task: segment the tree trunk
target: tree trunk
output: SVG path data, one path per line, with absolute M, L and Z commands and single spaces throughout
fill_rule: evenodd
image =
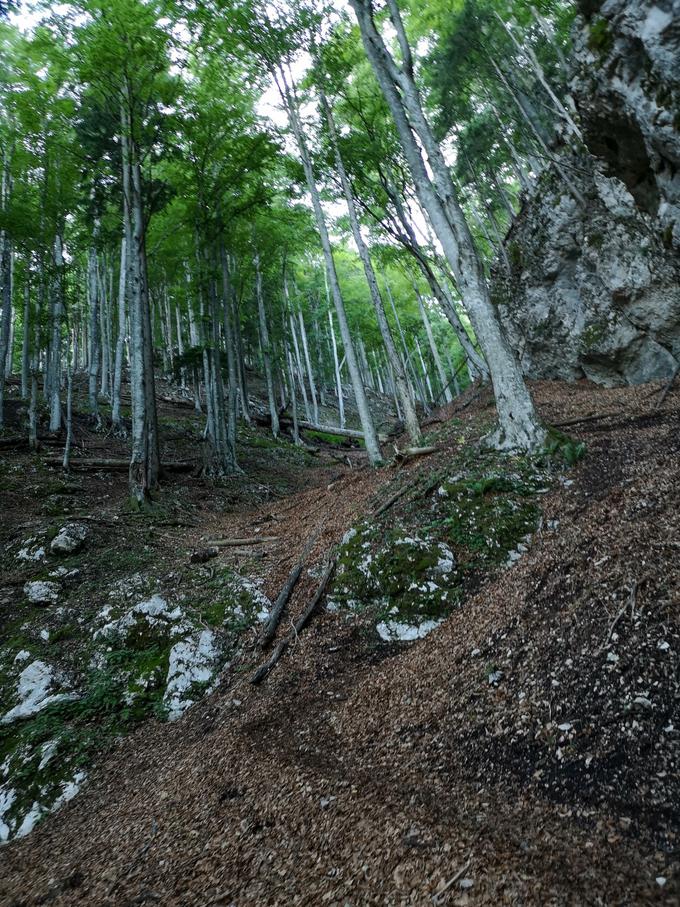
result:
M 341 379 L 340 367 L 339 366 L 336 340 L 331 309 L 328 313 L 329 317 L 332 345 L 337 397 L 338 401 L 339 417 L 340 427 L 344 428 L 345 424 L 344 405 L 344 400 Z
M 353 190 L 345 169 L 337 137 L 337 133 L 331 109 L 323 90 L 319 89 L 321 106 L 326 118 L 337 171 L 340 179 L 347 206 L 352 232 L 362 264 L 380 331 L 396 383 L 396 389 L 404 416 L 404 421 L 411 443 L 417 446 L 421 439 L 421 433 L 413 399 L 410 393 L 402 361 L 397 352 L 389 325 L 368 249 L 362 235 Z
M 431 325 L 421 295 L 415 287 L 421 318 L 425 328 L 428 341 L 437 372 L 446 402 L 452 402 L 453 398 L 449 388 L 447 379 L 435 340 Z
M 372 15 L 372 0 L 349 0 L 358 20 L 364 46 L 394 120 L 420 202 L 426 210 L 440 242 L 469 314 L 490 370 L 499 420 L 499 429 L 491 441 L 499 448 L 530 450 L 543 446 L 546 432 L 539 422 L 517 359 L 507 343 L 489 295 L 482 268 L 473 240 L 456 196 L 449 169 L 423 113 L 417 88 L 408 73 L 397 68 L 375 26 Z M 428 174 L 416 134 L 427 156 L 432 178 Z
M 273 437 L 278 437 L 279 431 L 279 422 L 274 390 L 270 341 L 262 285 L 262 278 L 259 253 L 255 252 L 254 261 L 256 276 L 256 292 L 262 353 L 265 376 Z M 294 394 L 294 386 L 291 393 Z
M 100 326 L 98 265 L 96 249 L 91 245 L 88 257 L 88 292 L 90 311 L 89 356 L 88 397 L 90 411 L 98 427 L 102 426 L 98 409 L 97 388 L 100 362 L 101 342 Z M 98 231 L 98 225 L 95 225 L 95 237 Z
M 360 374 L 335 265 L 324 213 L 314 175 L 311 159 L 298 113 L 297 102 L 286 79 L 283 69 L 281 68 L 277 81 L 299 149 L 320 237 L 326 266 L 326 270 L 336 310 L 346 358 L 360 419 L 364 433 L 367 453 L 370 462 L 374 465 L 382 463 L 382 454 Z
M 117 309 L 118 313 L 118 331 L 116 343 L 112 395 L 112 422 L 115 430 L 120 433 L 121 425 L 121 393 L 123 366 L 123 359 L 126 329 L 126 305 L 127 267 L 126 240 L 124 235 L 121 242 L 119 284 Z

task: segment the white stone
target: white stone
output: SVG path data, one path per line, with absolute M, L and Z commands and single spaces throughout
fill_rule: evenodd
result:
M 30 603 L 36 605 L 48 605 L 57 603 L 59 592 L 59 586 L 52 582 L 39 580 L 27 582 L 24 586 L 23 590 Z
M 81 524 L 74 523 L 64 526 L 50 544 L 50 549 L 53 554 L 62 555 L 66 555 L 74 553 L 82 548 L 87 536 L 87 528 Z
M 163 699 L 168 711 L 169 720 L 176 720 L 194 701 L 187 695 L 194 683 L 208 683 L 213 680 L 218 652 L 215 643 L 215 634 L 207 629 L 191 637 L 175 644 L 171 649 L 170 654 L 166 688 Z
M 43 661 L 37 660 L 26 667 L 21 673 L 17 687 L 18 704 L 3 716 L 0 720 L 0 724 L 5 724 L 34 715 L 50 704 L 75 698 L 75 693 L 51 693 L 55 678 L 52 668 Z
M 418 640 L 423 638 L 443 622 L 443 618 L 438 620 L 430 620 L 424 621 L 419 624 L 410 624 L 397 621 L 388 621 L 379 623 L 376 627 L 377 632 L 382 639 L 389 642 L 394 641 L 401 641 L 405 642 Z

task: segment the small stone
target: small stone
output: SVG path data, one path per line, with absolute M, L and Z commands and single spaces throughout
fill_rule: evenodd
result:
M 638 696 L 634 698 L 633 704 L 639 708 L 644 709 L 652 709 L 652 703 L 647 697 L 643 696 Z
M 466 878 L 461 880 L 459 884 L 460 888 L 464 890 L 468 890 L 474 886 L 474 882 L 471 878 Z
M 490 672 L 488 676 L 488 681 L 490 685 L 497 685 L 503 677 L 503 671 L 499 670 L 495 670 L 497 671 Z
M 572 729 L 573 725 L 569 722 L 565 722 L 565 723 L 558 725 L 558 729 L 564 732 L 567 732 Z
M 87 535 L 87 530 L 85 526 L 76 523 L 64 526 L 50 544 L 50 549 L 53 554 L 60 555 L 66 555 L 74 553 L 81 549 L 85 542 Z
M 57 603 L 59 592 L 59 586 L 55 583 L 47 581 L 32 581 L 26 583 L 23 588 L 24 593 L 31 604 L 45 606 Z
M 665 886 L 667 881 L 666 877 L 661 876 L 657 876 L 656 879 L 656 883 L 661 887 Z

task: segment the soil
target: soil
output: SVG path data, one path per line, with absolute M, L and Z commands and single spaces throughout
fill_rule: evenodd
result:
M 563 430 L 587 446 L 585 457 L 562 474 L 542 500 L 543 522 L 527 553 L 511 568 L 497 571 L 428 638 L 411 645 L 386 644 L 345 613 L 320 610 L 262 686 L 248 681 L 265 656 L 248 644 L 217 690 L 175 723 L 148 722 L 112 747 L 76 798 L 22 839 L 0 850 L 0 905 L 9 905 L 512 904 L 679 904 L 680 754 L 680 440 L 677 389 L 656 412 L 660 384 L 618 390 L 545 381 L 531 388 L 546 422 L 584 420 Z M 78 511 L 102 520 L 94 535 L 104 549 L 148 544 L 158 573 L 180 572 L 191 551 L 220 536 L 276 536 L 273 543 L 220 550 L 220 560 L 265 581 L 267 593 L 275 596 L 313 531 L 321 530 L 279 632 L 286 633 L 311 596 L 323 557 L 356 519 L 371 512 L 405 481 L 443 470 L 461 445 L 482 434 L 494 419 L 489 395 L 471 390 L 439 413 L 427 428 L 438 449 L 433 455 L 379 470 L 367 468 L 361 451 L 282 454 L 253 432 L 242 441 L 243 475 L 214 487 L 192 476 L 170 474 L 164 483 L 156 516 L 142 520 L 121 510 L 127 476 L 114 472 L 79 473 Z M 36 491 L 46 474 L 38 456 L 4 449 L 0 454 L 28 476 L 22 487 L 3 490 L 2 543 L 45 518 Z M 163 453 L 177 461 L 195 453 L 196 419 L 189 408 L 164 403 L 165 433 L 174 419 L 177 437 Z M 78 424 L 78 439 L 90 455 L 125 456 L 125 443 L 93 433 L 83 418 Z M 8 615 L 27 574 L 3 577 L 2 606 Z M 395 519 L 404 500 L 388 511 Z

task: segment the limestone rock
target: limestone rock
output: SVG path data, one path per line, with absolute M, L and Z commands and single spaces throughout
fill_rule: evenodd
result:
M 586 201 L 581 205 L 567 188 L 554 163 L 545 170 L 524 202 L 505 242 L 510 273 L 498 265 L 492 292 L 506 330 L 528 377 L 573 380 L 585 377 L 608 386 L 638 383 L 668 377 L 680 361 L 680 89 L 680 0 L 579 0 L 582 15 L 575 24 L 571 87 L 587 147 L 576 155 L 566 146 L 554 151 L 561 167 Z
M 49 705 L 75 698 L 75 694 L 65 692 L 57 693 L 53 692 L 57 679 L 53 668 L 41 660 L 35 660 L 20 673 L 16 694 L 18 701 L 16 705 L 0 719 L 0 724 L 9 724 L 20 719 L 27 718 L 37 713 Z
M 55 604 L 58 599 L 60 586 L 54 582 L 38 580 L 28 582 L 24 585 L 23 590 L 30 603 L 35 605 L 44 606 Z
M 72 554 L 80 550 L 84 545 L 87 535 L 87 528 L 81 524 L 73 523 L 63 527 L 52 541 L 50 547 L 52 554 L 59 555 L 67 555 Z

